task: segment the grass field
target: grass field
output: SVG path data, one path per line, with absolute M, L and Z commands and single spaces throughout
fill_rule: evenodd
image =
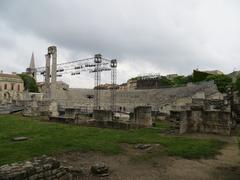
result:
M 44 154 L 50 155 L 55 153 L 59 153 L 67 151 L 73 151 L 77 150 L 84 151 L 97 151 L 112 155 L 121 153 L 124 151 L 120 144 L 125 143 L 131 144 L 142 143 L 152 143 L 161 144 L 164 148 L 165 155 L 178 156 L 185 158 L 206 158 L 211 157 L 218 153 L 224 143 L 218 140 L 208 139 L 197 139 L 182 137 L 172 137 L 162 136 L 159 132 L 163 129 L 169 127 L 165 124 L 158 124 L 158 128 L 152 129 L 143 129 L 126 131 L 109 129 L 103 129 L 91 127 L 84 127 L 54 123 L 41 122 L 36 118 L 28 118 L 17 115 L 5 115 L 0 117 L 0 165 L 28 159 Z M 12 141 L 11 139 L 18 136 L 25 136 L 29 137 L 29 141 L 17 142 Z

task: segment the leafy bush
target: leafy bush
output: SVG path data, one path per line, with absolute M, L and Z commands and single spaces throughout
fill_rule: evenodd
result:
M 235 85 L 235 90 L 237 90 L 240 94 L 240 76 L 238 76 L 234 85 Z
M 206 80 L 206 79 L 210 74 L 206 72 L 203 72 L 195 70 L 193 72 L 193 77 L 192 78 L 193 82 L 200 82 Z
M 219 91 L 222 93 L 223 93 L 227 92 L 227 88 L 232 85 L 232 78 L 228 77 L 230 76 L 224 75 L 209 75 L 206 79 L 207 81 L 214 80 L 214 82 L 217 86 Z
M 174 86 L 184 85 L 190 82 L 192 82 L 192 76 L 178 76 L 174 78 L 173 77 L 172 83 L 173 81 Z
M 25 90 L 28 90 L 30 92 L 39 92 L 38 89 L 37 83 L 36 83 L 35 79 L 28 75 L 29 74 L 21 73 L 23 74 L 19 74 L 19 75 L 22 79 L 24 82 L 24 86 Z
M 165 87 L 172 86 L 173 84 L 174 83 L 165 76 L 161 76 L 158 80 L 158 81 L 160 85 L 160 86 Z

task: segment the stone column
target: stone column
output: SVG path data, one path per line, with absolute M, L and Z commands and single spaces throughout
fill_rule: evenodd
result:
M 46 98 L 50 98 L 50 60 L 51 56 L 50 54 L 46 54 L 45 56 L 46 60 L 46 64 L 45 75 L 45 81 L 46 93 L 45 91 L 46 95 L 45 93 Z
M 51 99 L 56 99 L 56 91 L 57 75 L 57 50 L 56 46 L 52 46 L 48 48 L 48 54 L 51 54 L 52 56 L 52 66 L 51 81 Z
M 49 107 L 50 116 L 53 117 L 58 117 L 59 115 L 58 107 L 58 103 L 56 101 L 52 101 Z
M 46 62 L 46 67 L 45 72 L 46 70 L 45 77 L 45 83 L 48 84 L 50 83 L 50 54 L 46 54 L 45 56 Z
M 52 83 L 56 83 L 57 79 L 57 50 L 55 46 L 50 47 L 52 48 L 52 74 L 51 81 Z
M 135 121 L 134 123 L 139 127 L 152 127 L 152 112 L 151 114 L 152 109 L 151 106 L 139 106 L 135 108 L 134 109 L 134 113 Z

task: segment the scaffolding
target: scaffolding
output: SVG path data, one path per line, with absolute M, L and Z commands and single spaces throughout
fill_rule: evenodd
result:
M 95 72 L 94 76 L 95 81 L 94 85 L 95 83 L 94 92 L 94 109 L 98 109 L 102 108 L 100 106 L 100 92 L 101 76 L 101 71 L 102 55 L 100 54 L 96 54 L 94 58 L 95 68 Z
M 118 60 L 115 59 L 111 60 L 110 66 L 111 68 L 111 109 L 114 113 L 116 110 L 116 91 L 117 87 L 116 82 L 117 78 L 117 74 L 116 70 L 117 66 L 117 61 Z
M 110 103 L 111 101 L 110 108 L 113 112 L 114 111 L 116 110 L 115 106 L 116 100 L 116 90 L 117 86 L 116 84 L 117 74 L 116 70 L 117 66 L 117 60 L 115 59 L 110 60 L 105 58 L 103 58 L 101 54 L 96 54 L 94 57 L 90 58 L 76 60 L 58 64 L 56 64 L 56 70 L 52 69 L 52 73 L 56 74 L 56 78 L 62 77 L 66 74 L 70 74 L 72 76 L 77 76 L 84 72 L 94 73 L 94 109 L 100 109 L 101 107 L 101 94 L 100 96 L 101 90 L 100 86 L 101 84 L 101 73 L 107 71 L 111 71 L 111 85 L 110 90 L 111 92 Z M 45 84 L 48 89 L 50 86 L 50 79 L 48 78 L 52 78 L 52 74 L 50 74 L 50 58 L 48 53 L 46 56 L 46 66 L 44 67 L 40 67 L 36 68 L 38 76 L 39 75 L 41 75 L 45 77 Z M 51 96 L 50 91 L 51 90 L 47 90 L 48 95 L 45 96 L 47 97 Z

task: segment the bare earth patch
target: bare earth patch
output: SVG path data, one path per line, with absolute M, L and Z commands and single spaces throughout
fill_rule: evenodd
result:
M 163 147 L 157 144 L 147 149 L 142 150 L 134 148 L 134 145 L 122 144 L 125 150 L 125 154 L 110 156 L 99 153 L 91 152 L 70 152 L 57 155 L 56 158 L 61 161 L 63 165 L 71 166 L 75 169 L 82 170 L 83 174 L 82 179 L 88 179 L 93 180 L 98 179 L 121 180 L 160 180 L 201 180 L 240 180 L 240 166 L 239 151 L 236 137 L 223 137 L 228 143 L 218 156 L 213 159 L 209 159 L 191 160 L 167 156 L 162 153 Z M 96 162 L 104 162 L 110 169 L 110 175 L 107 177 L 99 177 L 93 176 L 89 173 L 90 167 Z

